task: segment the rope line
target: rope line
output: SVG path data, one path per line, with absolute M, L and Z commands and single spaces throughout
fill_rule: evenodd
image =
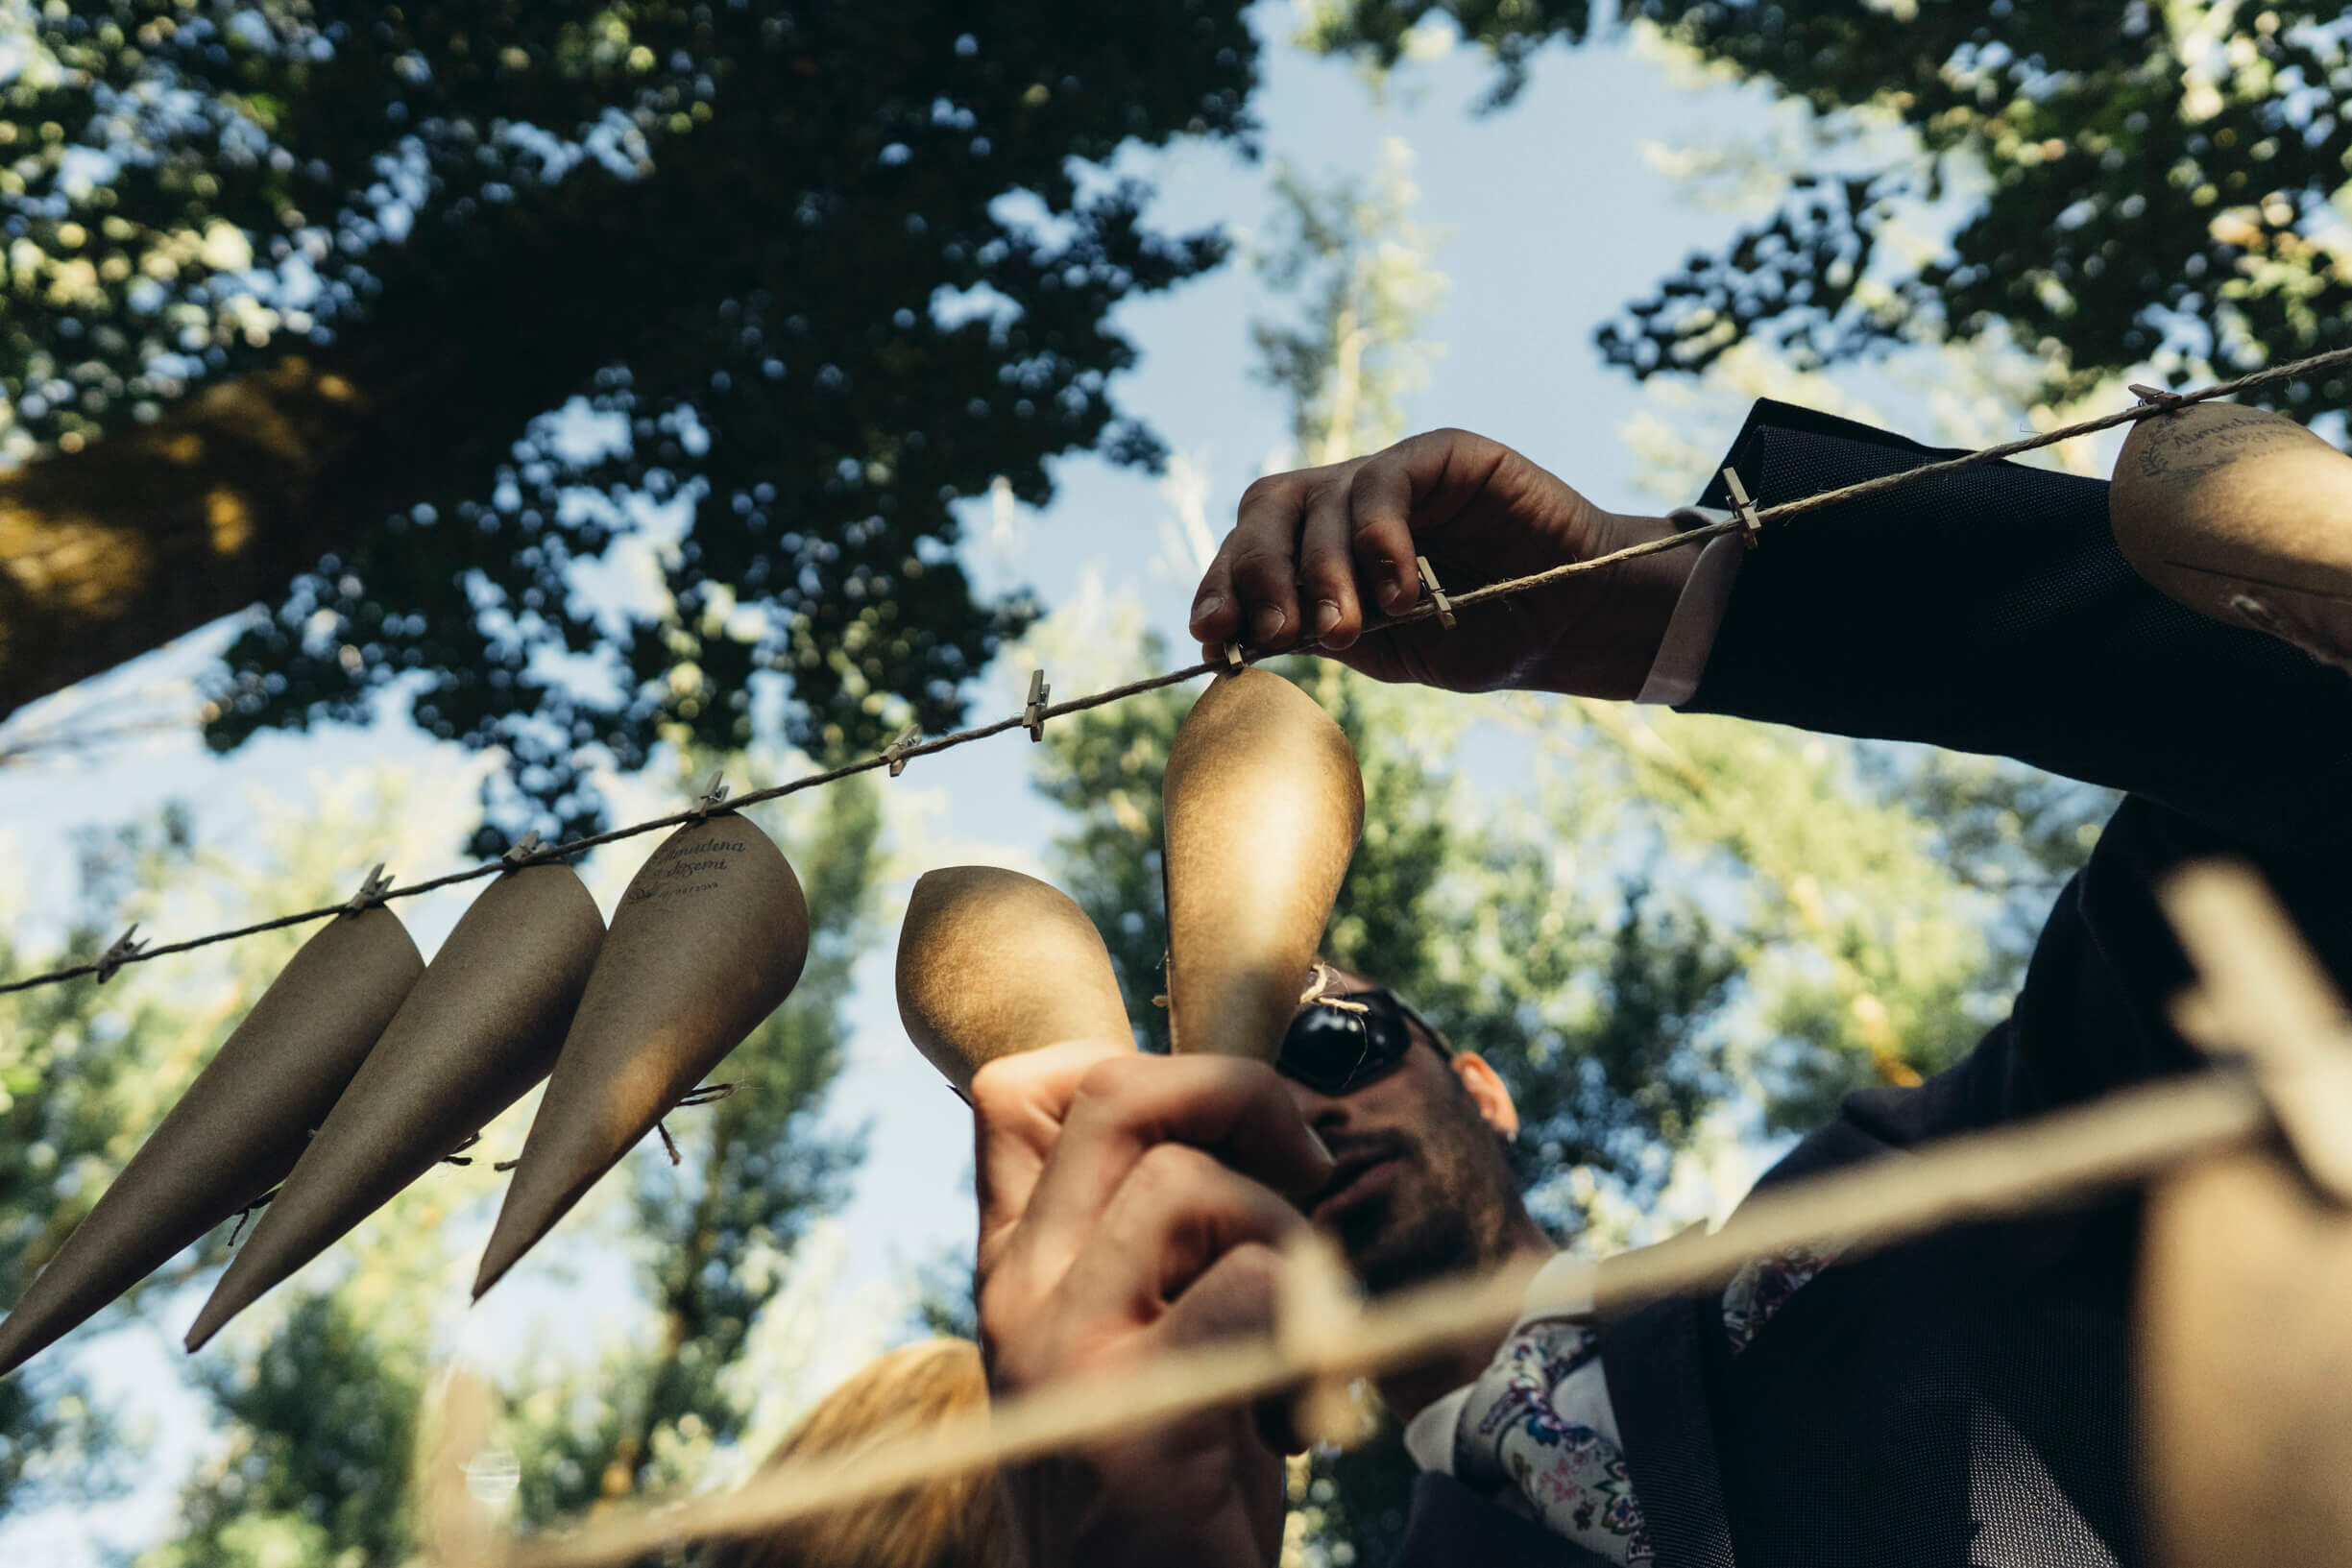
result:
M 1859 1256 L 1955 1223 L 2023 1215 L 2128 1186 L 2187 1161 L 2246 1146 L 2271 1125 L 2267 1099 L 2253 1077 L 2226 1070 L 2117 1092 L 2097 1102 L 2016 1125 L 1956 1136 L 1755 1194 L 1715 1233 L 1678 1239 L 1600 1261 L 1557 1259 L 1540 1274 L 1514 1266 L 1484 1276 L 1418 1287 L 1364 1308 L 1346 1336 L 1286 1345 L 1277 1334 L 1171 1350 L 1134 1366 L 1085 1374 L 896 1438 L 761 1472 L 733 1492 L 681 1504 L 638 1504 L 601 1513 L 566 1537 L 510 1543 L 498 1568 L 585 1568 L 628 1562 L 687 1540 L 751 1533 L 797 1518 L 892 1496 L 916 1484 L 1098 1441 L 1202 1410 L 1244 1404 L 1318 1378 L 1375 1376 L 1477 1336 L 1498 1336 L 1524 1312 L 1583 1298 L 1611 1311 L 1720 1287 L 1743 1263 L 1830 1235 L 1853 1236 L 1848 1256 Z
M 1038 731 L 1043 720 L 1095 709 L 1229 667 L 1228 660 L 1209 660 L 1051 705 L 1029 704 L 1020 713 L 927 740 L 894 743 L 881 754 L 728 799 L 723 807 L 694 808 L 541 849 L 527 856 L 497 859 L 411 884 L 369 893 L 370 904 L 409 898 L 513 869 L 553 862 L 598 847 L 801 792 L 885 767 L 895 776 L 907 761 L 1019 730 Z M 1756 510 L 1759 521 L 1782 521 L 1823 508 L 1894 490 L 1920 480 L 2000 461 L 2028 451 L 2352 360 L 2352 347 L 2308 357 L 2188 393 L 2157 395 L 2132 407 L 2036 435 Z M 349 900 L 171 943 L 158 943 L 0 984 L 0 996 L 90 976 L 109 977 L 122 967 L 327 918 L 346 911 Z M 1444 595 L 1451 610 L 1468 607 L 1745 529 L 1735 519 L 1649 541 L 1602 555 Z M 1363 627 L 1367 637 L 1437 617 L 1441 608 L 1434 598 Z M 1306 640 L 1281 652 L 1286 655 L 1325 652 L 1318 640 Z M 1270 655 L 1249 655 L 1247 663 Z

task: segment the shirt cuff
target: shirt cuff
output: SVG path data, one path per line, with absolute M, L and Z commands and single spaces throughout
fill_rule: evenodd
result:
M 1474 1382 L 1455 1388 L 1419 1411 L 1405 1427 L 1402 1439 L 1408 1454 L 1419 1471 L 1453 1475 L 1456 1433 L 1462 1410 L 1477 1387 Z
M 1700 551 L 1688 574 L 1644 684 L 1635 700 L 1638 703 L 1674 707 L 1690 699 L 1699 685 L 1724 617 L 1747 545 L 1737 535 L 1726 534 L 1709 541 Z M 1693 527 L 1732 520 L 1732 513 L 1705 507 L 1685 507 L 1672 514 L 1675 520 Z

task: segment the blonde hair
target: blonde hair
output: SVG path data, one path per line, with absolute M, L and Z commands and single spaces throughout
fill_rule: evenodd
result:
M 995 1471 L 985 1469 L 922 1484 L 898 1494 L 775 1527 L 765 1534 L 712 1543 L 704 1560 L 712 1568 L 1012 1568 L 1011 1544 Z M 977 1345 L 962 1339 L 939 1338 L 889 1352 L 865 1365 L 818 1404 L 764 1461 L 771 1469 L 799 1458 L 853 1452 L 985 1406 L 989 1394 Z

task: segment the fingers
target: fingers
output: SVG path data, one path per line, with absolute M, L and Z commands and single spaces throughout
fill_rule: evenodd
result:
M 1021 1218 L 1060 1133 L 1070 1104 L 1087 1073 L 1103 1061 L 1135 1054 L 1131 1041 L 1070 1041 L 989 1061 L 974 1075 L 969 1097 L 975 1112 L 976 1183 L 980 1219 L 980 1263 L 984 1270 L 1007 1229 Z
M 1273 1249 L 1306 1221 L 1296 1207 L 1200 1150 L 1179 1144 L 1161 1144 L 1137 1160 L 1103 1215 L 1098 1229 L 1070 1267 L 1061 1288 L 1075 1311 L 1152 1323 L 1237 1248 Z M 1228 1332 L 1267 1326 L 1253 1312 L 1231 1323 L 1236 1305 L 1228 1301 L 1212 1309 L 1206 1302 L 1193 1304 L 1191 1311 Z
M 1245 491 L 1237 515 L 1237 525 L 1221 552 L 1239 606 L 1234 617 L 1246 640 L 1259 649 L 1280 646 L 1294 639 L 1302 621 L 1297 597 L 1296 556 L 1304 502 L 1313 491 L 1314 475 L 1301 472 L 1260 479 Z
M 1133 1168 L 1154 1147 L 1171 1143 L 1193 1146 L 1285 1197 L 1305 1198 L 1327 1183 L 1333 1163 L 1277 1075 L 1264 1063 L 1214 1056 L 1162 1058 L 1132 1055 L 1100 1062 L 1086 1070 L 1070 1100 L 1052 1156 L 1031 1188 L 1015 1244 L 1036 1281 L 1058 1279 L 1071 1266 Z
M 1352 478 L 1344 544 L 1345 561 L 1331 568 L 1349 572 L 1385 615 L 1400 613 L 1415 603 L 1419 593 L 1413 525 L 1416 504 L 1423 485 L 1434 479 L 1420 470 L 1443 470 L 1445 447 L 1423 436 L 1390 448 L 1365 464 Z
M 1374 608 L 1382 615 L 1399 614 L 1419 599 L 1415 532 L 1442 526 L 1479 491 L 1508 449 L 1468 432 L 1447 429 L 1418 435 L 1364 459 L 1260 478 L 1244 493 L 1235 524 L 1197 591 L 1190 626 L 1208 657 L 1225 641 L 1244 641 L 1256 651 L 1273 651 L 1312 637 L 1335 652 L 1352 645 Z
M 1364 618 L 1352 553 L 1351 485 L 1333 483 L 1319 488 L 1310 498 L 1299 548 L 1300 597 L 1308 619 L 1304 632 L 1334 651 L 1349 647 L 1361 633 Z M 1369 463 L 1356 470 L 1356 483 L 1373 465 Z
M 1301 534 L 1311 508 L 1323 502 L 1344 507 L 1347 482 L 1355 462 L 1262 477 L 1244 491 L 1235 524 L 1197 590 L 1189 629 L 1208 652 L 1226 641 L 1241 641 L 1259 651 L 1282 648 L 1311 635 L 1316 597 L 1331 597 L 1330 585 L 1321 582 L 1302 607 L 1299 578 Z

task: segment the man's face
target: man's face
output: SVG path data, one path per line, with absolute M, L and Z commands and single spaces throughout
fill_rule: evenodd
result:
M 1370 1084 L 1336 1098 L 1286 1079 L 1293 1098 L 1339 1163 L 1330 1185 L 1309 1206 L 1309 1219 L 1335 1235 L 1366 1288 L 1376 1293 L 1490 1262 L 1504 1254 L 1516 1203 L 1516 1184 L 1501 1139 L 1438 1047 L 1415 1025 L 1415 1043 L 1395 1071 Z M 1334 993 L 1370 989 L 1370 981 L 1343 975 Z

